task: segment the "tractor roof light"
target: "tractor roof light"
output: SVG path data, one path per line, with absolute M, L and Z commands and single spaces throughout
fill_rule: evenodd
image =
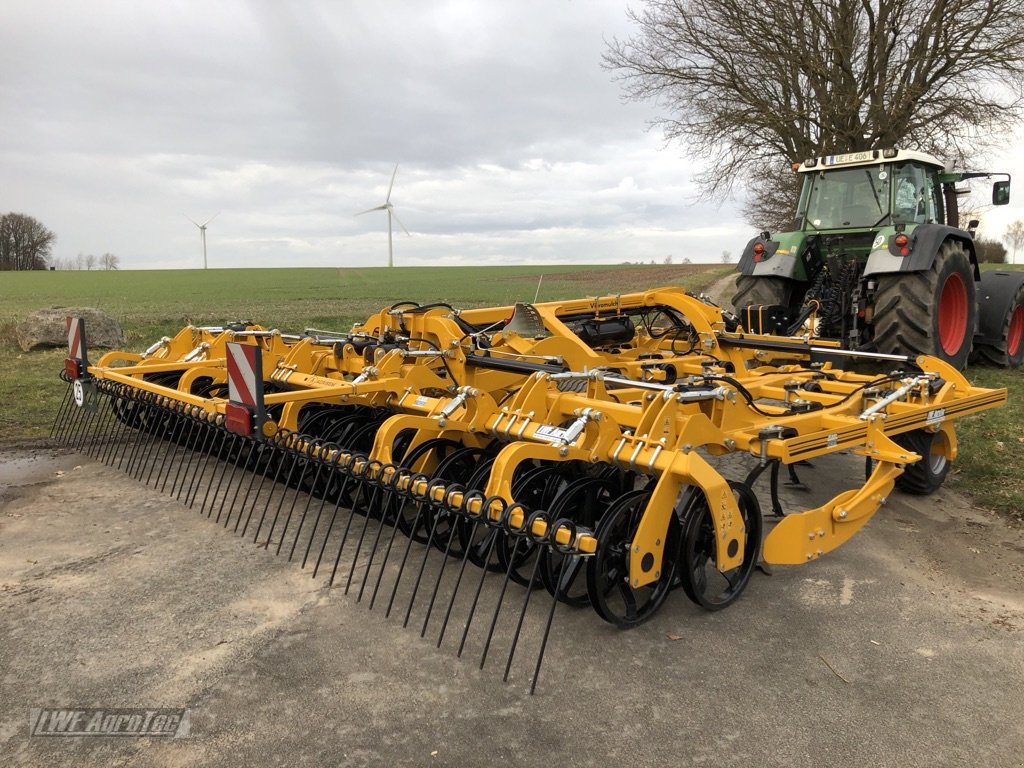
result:
M 894 147 L 884 149 L 882 153 L 883 157 L 888 159 L 895 158 L 898 153 L 898 149 Z
M 817 158 L 809 158 L 804 161 L 805 168 L 811 168 L 816 167 L 817 163 Z

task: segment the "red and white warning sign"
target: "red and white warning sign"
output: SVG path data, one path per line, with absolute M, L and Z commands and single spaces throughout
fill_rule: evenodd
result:
M 84 361 L 86 360 L 86 347 L 84 321 L 82 318 L 68 316 L 66 319 L 68 335 L 68 341 L 69 357 Z
M 260 425 L 264 418 L 262 362 L 262 349 L 256 345 L 233 343 L 226 343 L 226 364 L 228 379 L 228 392 L 229 400 L 225 412 L 225 426 L 229 431 L 242 435 L 251 435 Z

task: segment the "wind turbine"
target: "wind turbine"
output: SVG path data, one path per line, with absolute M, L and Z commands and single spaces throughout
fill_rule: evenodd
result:
M 219 214 L 219 212 L 202 224 L 200 224 L 186 215 L 185 217 L 195 225 L 200 230 L 201 238 L 203 257 L 203 265 L 204 271 L 207 267 L 206 229 L 208 224 L 212 222 Z
M 388 268 L 393 267 L 393 253 L 392 218 L 398 222 L 407 235 L 411 236 L 408 230 L 401 221 L 390 201 L 391 194 L 398 167 L 396 163 L 392 176 L 384 204 L 355 214 L 357 216 L 375 211 L 382 210 L 387 211 L 388 227 Z

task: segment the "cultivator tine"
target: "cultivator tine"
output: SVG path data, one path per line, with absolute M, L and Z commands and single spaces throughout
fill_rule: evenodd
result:
M 283 487 L 273 519 L 264 544 L 264 549 L 268 549 L 273 537 L 274 532 L 284 504 L 288 495 L 288 489 L 292 486 L 294 473 L 301 464 L 304 472 L 304 458 L 293 446 L 290 450 L 290 462 L 289 471 Z M 296 436 L 295 442 L 298 443 L 306 439 L 302 436 Z M 304 450 L 307 443 L 305 443 L 303 448 L 298 450 Z M 296 493 L 295 498 L 297 498 L 298 490 L 296 487 Z M 302 471 L 299 472 L 301 477 Z
M 275 551 L 275 556 L 279 556 L 300 495 L 303 480 L 308 474 L 310 462 L 314 460 L 314 452 L 318 452 L 322 444 L 320 440 L 314 438 L 307 441 L 304 445 L 304 455 L 302 459 L 302 469 L 296 482 L 293 496 Z M 315 488 L 311 486 L 308 498 L 312 499 L 312 493 Z M 273 530 L 272 526 L 270 538 L 272 538 Z
M 179 500 L 181 491 L 189 474 L 188 470 L 196 453 L 193 447 L 193 442 L 198 424 L 198 420 L 186 409 L 178 415 L 179 423 L 178 429 L 172 433 L 168 441 L 171 446 L 169 456 L 177 458 L 177 468 L 174 467 L 175 461 L 168 461 L 166 470 L 163 474 L 160 490 L 163 492 L 173 472 L 169 493 Z M 158 472 L 158 482 L 161 476 Z
M 517 647 L 525 617 L 539 572 L 539 566 L 541 561 L 540 552 L 534 560 L 534 564 L 532 574 L 527 584 L 523 606 L 520 612 L 507 659 L 503 677 L 503 681 L 507 682 L 515 652 Z M 547 532 L 551 533 L 550 521 L 546 512 L 538 510 L 527 518 L 524 534 L 543 547 L 547 539 L 534 537 L 532 531 L 533 523 L 542 519 L 548 526 Z
M 458 530 L 458 516 L 449 501 L 453 493 L 466 493 L 465 486 L 455 483 L 446 488 L 441 504 L 444 514 L 451 522 L 451 527 L 437 575 L 428 605 L 421 630 L 421 638 L 425 636 L 427 628 L 450 554 L 452 544 Z
M 342 475 L 342 481 L 336 497 L 330 521 L 324 536 L 312 574 L 312 578 L 316 578 L 326 547 L 327 543 L 351 477 L 350 469 L 354 463 L 355 457 L 348 453 L 345 467 L 341 467 L 340 463 L 342 454 L 336 457 L 335 472 L 340 471 Z M 304 570 L 313 544 L 320 519 L 319 513 L 303 557 L 302 567 Z
M 267 495 L 266 501 L 253 537 L 253 543 L 257 542 L 259 535 L 273 499 L 273 490 L 277 485 L 280 480 L 282 469 L 287 461 L 292 467 L 290 451 L 285 444 L 278 443 L 276 447 L 280 454 L 280 458 L 276 463 L 276 467 L 273 480 Z M 247 519 L 245 528 L 243 527 L 242 535 L 244 536 L 248 526 L 249 520 Z M 253 504 L 258 503 L 259 495 Z
M 507 505 L 502 497 L 490 497 L 484 501 L 482 509 L 485 515 L 485 524 L 492 529 L 488 537 L 488 545 L 482 563 L 481 572 L 459 644 L 457 656 L 461 658 L 479 601 L 484 581 L 489 571 L 488 567 L 501 533 L 500 527 L 506 526 L 509 514 L 516 509 L 522 509 L 521 505 L 515 504 L 511 506 Z M 501 506 L 498 521 L 493 521 L 490 515 L 490 510 L 495 502 Z
M 201 424 L 204 434 L 199 453 L 201 457 L 197 462 L 196 471 L 192 471 L 188 484 L 183 502 L 191 509 L 194 505 L 196 496 L 204 478 L 213 454 L 218 433 L 214 424 L 209 421 L 207 417 L 201 416 Z
M 179 470 L 188 452 L 187 448 L 179 450 L 181 434 L 185 428 L 186 418 L 179 408 L 175 408 L 171 417 L 172 424 L 168 434 L 164 438 L 164 450 L 150 465 L 145 482 L 149 486 L 155 470 L 156 480 L 155 486 L 161 485 L 161 477 L 164 477 L 164 483 L 171 472 L 177 459 Z M 189 440 L 186 439 L 186 447 Z
M 457 594 L 462 581 L 472 548 L 472 543 L 482 519 L 486 512 L 486 507 L 481 506 L 480 513 L 481 517 L 474 521 L 462 556 L 458 574 L 454 585 L 452 589 L 442 625 L 437 642 L 437 648 L 441 646 L 454 606 Z M 474 490 L 464 495 L 462 502 L 462 509 L 468 514 L 470 501 L 479 500 L 482 505 L 486 498 L 482 491 Z M 454 532 L 458 526 L 453 526 Z M 486 568 L 482 569 L 486 572 Z

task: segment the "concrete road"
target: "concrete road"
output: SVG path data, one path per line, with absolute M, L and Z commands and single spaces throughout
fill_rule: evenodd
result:
M 679 590 L 650 622 L 629 632 L 617 631 L 589 610 L 559 606 L 537 694 L 527 694 L 549 597 L 536 592 L 508 684 L 501 681 L 512 621 L 525 592 L 514 586 L 488 665 L 477 670 L 485 621 L 475 620 L 464 659 L 455 655 L 462 623 L 435 649 L 441 614 L 435 614 L 425 640 L 418 636 L 427 601 L 417 600 L 408 630 L 394 613 L 390 618 L 310 574 L 111 468 L 74 454 L 26 448 L 0 450 L 0 766 L 477 765 L 940 766 L 1024 766 L 1024 534 L 945 490 L 927 499 L 894 494 L 891 503 L 845 547 L 810 565 L 757 573 L 739 602 L 718 614 L 700 611 Z M 31 707 L 190 707 L 192 733 L 186 738 L 28 738 Z M 855 456 L 833 456 L 802 474 L 823 495 L 856 483 L 862 469 Z M 499 580 L 487 579 L 483 599 L 493 601 Z M 809 505 L 793 491 L 786 502 Z

